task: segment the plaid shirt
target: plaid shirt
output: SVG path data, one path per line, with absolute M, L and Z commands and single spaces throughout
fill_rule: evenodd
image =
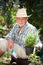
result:
M 27 22 L 26 24 L 24 25 L 24 27 L 19 31 L 19 29 L 20 27 L 19 27 L 18 23 L 15 24 L 9 34 L 7 34 L 6 38 L 10 38 L 14 40 L 14 43 L 20 44 L 19 45 L 25 45 L 24 41 L 23 41 L 23 38 L 25 38 L 27 36 L 27 33 L 29 33 L 29 32 L 33 32 L 34 35 L 36 32 L 37 31 L 36 27 L 33 26 L 34 26 Z M 40 46 L 42 46 L 42 44 L 39 38 L 36 44 L 39 44 Z M 18 33 L 19 32 L 19 33 Z

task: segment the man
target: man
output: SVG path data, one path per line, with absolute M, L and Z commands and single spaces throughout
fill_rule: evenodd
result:
M 28 20 L 27 22 L 28 18 L 32 15 L 27 16 L 26 11 L 26 9 L 24 8 L 22 8 L 18 10 L 16 16 L 15 15 L 16 21 L 18 23 L 15 24 L 10 32 L 6 37 L 6 39 L 11 40 L 16 43 L 20 45 L 20 46 L 25 44 L 22 43 L 24 43 L 22 39 L 26 37 L 24 36 L 27 36 L 28 32 L 31 32 L 32 31 L 34 35 L 37 31 L 36 27 L 35 27 L 29 23 L 28 24 Z M 42 43 L 41 42 L 39 38 L 36 44 L 38 44 L 36 46 L 37 48 L 41 48 L 42 47 Z
M 28 32 L 33 32 L 34 35 L 37 31 L 36 27 L 35 27 L 29 23 L 28 23 L 27 19 L 28 21 L 28 17 L 30 17 L 30 15 L 28 16 L 27 17 L 26 10 L 25 8 L 20 8 L 22 9 L 18 9 L 16 16 L 15 16 L 17 23 L 15 24 L 10 32 L 5 38 L 8 42 L 8 47 L 11 48 L 15 47 L 16 44 L 22 47 L 23 46 L 24 48 L 25 44 L 23 40 L 23 38 L 25 38 L 27 36 Z M 41 49 L 42 48 L 42 44 L 40 40 L 41 39 L 38 39 L 36 44 L 35 47 L 37 49 Z M 18 50 L 14 49 L 17 51 L 20 49 L 18 47 Z M 21 54 L 20 53 L 20 55 L 21 55 Z

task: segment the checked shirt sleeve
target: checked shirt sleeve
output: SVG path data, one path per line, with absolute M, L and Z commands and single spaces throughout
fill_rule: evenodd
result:
M 15 39 L 15 34 L 16 30 L 15 32 L 16 28 L 16 25 L 14 25 L 10 32 L 7 34 L 5 38 L 8 39 L 6 38 Z

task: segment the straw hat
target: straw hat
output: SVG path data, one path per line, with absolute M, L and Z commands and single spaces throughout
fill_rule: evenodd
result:
M 13 17 L 30 17 L 32 15 L 27 16 L 26 9 L 25 8 L 21 8 L 20 10 L 19 8 L 16 14 L 17 15 Z

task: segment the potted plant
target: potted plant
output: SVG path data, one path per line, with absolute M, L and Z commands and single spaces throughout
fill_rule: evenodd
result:
M 6 51 L 3 55 L 1 59 L 3 64 L 3 65 L 8 64 L 10 63 L 11 59 L 11 54 L 10 56 L 9 51 Z
M 26 47 L 25 45 L 27 55 L 31 53 L 32 52 L 33 52 L 34 45 L 36 44 L 37 40 L 39 37 L 39 29 L 35 34 L 31 32 L 27 34 L 27 35 L 24 40 Z
M 42 65 L 42 63 L 39 56 L 36 56 L 36 54 L 30 54 L 28 57 L 29 62 L 30 61 L 29 65 Z
M 37 57 L 36 52 L 34 48 L 33 54 L 28 55 L 28 60 L 30 61 L 29 65 L 43 65 L 41 61 L 40 55 L 39 57 L 38 55 Z

